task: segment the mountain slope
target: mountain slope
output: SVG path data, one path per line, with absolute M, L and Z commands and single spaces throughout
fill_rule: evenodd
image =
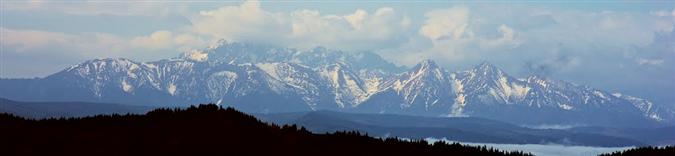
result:
M 456 92 L 458 99 L 452 113 L 454 115 L 461 115 L 474 116 L 507 121 L 514 123 L 534 125 L 554 123 L 564 125 L 591 125 L 614 126 L 647 126 L 657 124 L 660 119 L 653 118 L 648 114 L 635 106 L 635 101 L 631 101 L 621 97 L 614 96 L 607 92 L 584 86 L 578 86 L 570 83 L 537 76 L 531 76 L 523 80 L 512 77 L 493 65 L 487 63 L 483 63 L 467 71 L 458 72 L 455 77 Z
M 394 78 L 386 81 L 380 85 L 381 90 L 374 93 L 373 97 L 364 102 L 364 109 L 360 112 L 388 113 L 407 114 L 433 114 L 434 116 L 447 113 L 452 105 L 452 100 L 455 95 L 451 89 L 451 82 L 446 71 L 439 67 L 432 60 L 425 60 L 414 67 L 410 70 L 401 74 Z

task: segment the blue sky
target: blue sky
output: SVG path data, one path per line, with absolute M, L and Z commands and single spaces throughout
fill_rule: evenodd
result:
M 535 73 L 611 91 L 618 91 L 649 98 L 658 102 L 675 104 L 675 17 L 675 2 L 669 1 L 417 1 L 212 1 L 39 1 L 19 1 L 7 0 L 0 2 L 0 38 L 0 78 L 42 77 L 88 59 L 111 57 L 122 57 L 142 61 L 148 61 L 178 56 L 182 52 L 204 48 L 218 39 L 247 42 L 259 42 L 303 49 L 319 46 L 350 51 L 373 51 L 400 65 L 412 65 L 427 57 L 452 70 L 466 69 L 483 61 L 490 61 L 518 78 Z

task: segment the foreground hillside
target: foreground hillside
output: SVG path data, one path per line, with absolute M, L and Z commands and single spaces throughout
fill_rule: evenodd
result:
M 295 126 L 280 126 L 266 124 L 251 116 L 242 113 L 231 108 L 224 109 L 214 105 L 202 105 L 185 109 L 159 109 L 151 111 L 144 115 L 110 115 L 80 118 L 36 120 L 25 119 L 8 114 L 0 114 L 0 139 L 0 155 L 138 155 L 181 155 L 230 154 L 263 155 L 273 154 L 278 155 L 426 155 L 433 154 L 456 155 L 530 155 L 519 152 L 503 152 L 482 147 L 474 147 L 457 144 L 437 143 L 430 145 L 424 141 L 403 141 L 396 139 L 377 139 L 354 132 L 349 132 L 326 134 L 313 134 L 303 128 L 299 128 Z

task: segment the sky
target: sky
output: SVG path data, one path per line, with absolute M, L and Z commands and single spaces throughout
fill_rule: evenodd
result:
M 319 46 L 352 52 L 371 51 L 396 64 L 411 66 L 425 59 L 431 59 L 451 71 L 464 70 L 485 61 L 495 64 L 513 76 L 543 75 L 605 90 L 643 97 L 675 107 L 675 1 L 538 1 L 401 1 L 393 0 L 339 1 L 335 0 L 319 1 L 298 0 L 284 1 L 213 1 L 209 0 L 189 1 L 159 0 L 133 1 L 110 0 L 104 1 L 54 0 L 2 0 L 0 5 L 0 78 L 24 78 L 43 77 L 86 60 L 98 58 L 128 58 L 139 61 L 151 61 L 178 56 L 182 53 L 204 48 L 220 39 L 239 42 L 254 42 L 301 49 L 307 49 Z

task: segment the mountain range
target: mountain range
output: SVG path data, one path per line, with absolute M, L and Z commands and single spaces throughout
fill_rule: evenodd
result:
M 25 79 L 0 79 L 0 97 L 24 101 L 80 101 L 114 103 L 149 106 L 182 106 L 186 104 L 209 103 L 233 107 L 246 112 L 266 113 L 297 112 L 323 110 L 364 113 L 396 114 L 440 117 L 479 117 L 498 120 L 521 125 L 569 125 L 631 127 L 652 126 L 672 123 L 675 118 L 675 112 L 652 103 L 648 100 L 619 93 L 612 93 L 594 88 L 536 75 L 520 78 L 512 77 L 495 65 L 485 62 L 470 69 L 461 71 L 448 71 L 431 60 L 423 60 L 413 68 L 401 67 L 389 62 L 372 52 L 347 52 L 319 47 L 309 50 L 302 50 L 250 43 L 221 41 L 205 49 L 193 51 L 174 58 L 148 62 L 139 62 L 122 58 L 113 59 L 109 58 L 89 60 L 43 78 Z

